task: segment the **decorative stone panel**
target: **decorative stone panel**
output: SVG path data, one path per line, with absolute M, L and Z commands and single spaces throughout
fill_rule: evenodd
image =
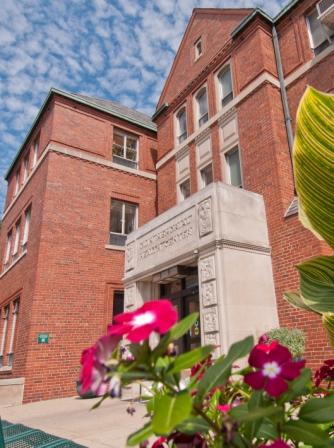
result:
M 212 209 L 211 198 L 208 198 L 200 203 L 198 207 L 198 218 L 199 236 L 202 237 L 212 232 L 213 230 Z
M 136 302 L 136 287 L 135 285 L 131 285 L 125 289 L 124 306 L 125 310 L 126 310 L 135 306 Z
M 201 282 L 205 282 L 215 278 L 215 264 L 214 255 L 201 259 L 199 263 L 199 267 L 200 277 Z
M 214 308 L 205 309 L 202 314 L 203 318 L 203 323 L 204 333 L 214 332 L 219 331 L 219 323 L 218 312 L 217 307 L 212 307 Z
M 126 271 L 128 271 L 135 268 L 135 242 L 132 242 L 126 246 L 125 259 Z
M 202 299 L 202 303 L 204 307 L 212 306 L 217 304 L 217 299 L 216 282 L 217 281 L 213 280 L 206 283 L 203 283 L 201 287 L 202 291 L 201 292 Z

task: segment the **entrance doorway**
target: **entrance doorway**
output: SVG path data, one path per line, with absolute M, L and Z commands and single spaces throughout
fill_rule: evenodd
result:
M 199 298 L 198 275 L 197 267 L 189 267 L 185 276 L 160 285 L 160 297 L 170 299 L 177 311 L 180 320 L 189 315 L 195 312 L 199 312 Z M 198 318 L 194 324 L 183 338 L 176 342 L 176 348 L 178 353 L 183 353 L 193 349 L 201 345 L 201 339 L 200 318 Z

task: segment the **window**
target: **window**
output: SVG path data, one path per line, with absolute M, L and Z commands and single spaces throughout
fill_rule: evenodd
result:
M 29 155 L 28 153 L 24 159 L 24 166 L 23 179 L 23 183 L 25 183 L 28 177 L 29 171 Z
M 22 222 L 18 221 L 15 226 L 15 237 L 13 251 L 13 261 L 15 261 L 18 256 L 20 239 L 20 231 L 21 223 Z
M 135 136 L 124 133 L 116 129 L 114 132 L 113 146 L 112 150 L 113 158 L 113 162 L 132 168 L 136 169 L 137 167 L 138 140 Z
M 184 200 L 190 196 L 190 179 L 188 178 L 179 184 L 179 191 L 180 199 L 183 200 Z
M 26 209 L 25 214 L 25 219 L 23 235 L 22 244 L 22 248 L 23 252 L 26 251 L 27 247 L 27 244 L 29 236 L 29 232 L 31 215 L 31 206 L 30 206 Z
M 9 346 L 8 355 L 8 367 L 12 367 L 13 363 L 14 353 L 14 347 L 16 331 L 16 327 L 19 310 L 19 299 L 16 299 L 13 303 L 12 309 L 13 309 L 12 313 L 13 317 L 12 316 L 11 333 L 10 342 Z
M 322 24 L 318 17 L 318 10 L 314 9 L 311 14 L 307 15 L 307 21 L 311 46 L 316 56 L 322 51 L 330 44 L 331 40 L 330 36 L 334 36 L 333 30 L 332 32 Z
M 237 146 L 236 148 L 234 148 L 230 151 L 225 154 L 226 163 L 228 171 L 228 182 L 232 185 L 242 188 L 242 183 L 241 168 L 240 163 L 239 150 Z
M 207 91 L 205 87 L 200 90 L 196 96 L 197 106 L 198 127 L 201 127 L 204 123 L 208 121 L 208 110 L 207 95 Z
M 6 305 L 1 311 L 1 320 L 3 321 L 2 326 L 2 332 L 0 350 L 0 368 L 3 367 L 4 363 L 4 354 L 6 343 L 8 327 L 9 313 L 9 305 Z
M 233 98 L 233 94 L 232 83 L 230 67 L 228 66 L 227 66 L 219 73 L 218 78 L 220 89 L 220 93 L 221 103 L 222 107 L 223 107 L 230 102 Z
M 123 246 L 125 245 L 127 235 L 133 231 L 137 226 L 137 205 L 117 200 L 111 200 L 110 227 L 110 233 L 109 244 Z
M 115 291 L 113 295 L 113 301 L 112 318 L 114 324 L 114 317 L 124 312 L 124 291 Z
M 10 260 L 11 249 L 12 241 L 12 231 L 10 231 L 7 236 L 7 242 L 5 256 L 4 261 L 4 265 L 5 269 L 9 264 Z
M 33 153 L 33 160 L 32 167 L 35 167 L 37 163 L 38 158 L 39 144 L 39 137 L 38 137 L 34 140 Z
M 186 113 L 186 109 L 187 108 L 183 107 L 178 112 L 176 116 L 177 120 L 177 139 L 179 144 L 187 138 L 187 124 Z
M 16 196 L 19 190 L 20 186 L 20 169 L 18 169 L 16 173 L 15 182 L 14 196 Z
M 212 163 L 211 163 L 200 170 L 201 186 L 203 188 L 213 182 L 213 172 Z
M 203 50 L 202 46 L 202 42 L 201 39 L 198 39 L 195 44 L 195 60 L 197 60 L 202 54 Z

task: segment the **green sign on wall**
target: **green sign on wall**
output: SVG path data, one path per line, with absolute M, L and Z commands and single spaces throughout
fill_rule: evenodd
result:
M 38 336 L 38 344 L 48 344 L 49 342 L 49 333 L 39 333 Z

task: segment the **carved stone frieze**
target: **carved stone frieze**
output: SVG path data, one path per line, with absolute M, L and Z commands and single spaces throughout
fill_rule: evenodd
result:
M 132 242 L 126 246 L 125 258 L 126 268 L 127 271 L 135 268 L 135 242 Z
M 199 263 L 199 267 L 200 277 L 201 282 L 205 282 L 211 280 L 215 278 L 215 260 L 213 255 L 206 258 L 201 259 Z
M 202 237 L 212 232 L 213 231 L 213 227 L 212 210 L 211 198 L 208 198 L 200 203 L 198 207 L 198 218 L 199 236 Z
M 203 319 L 203 323 L 204 333 L 214 332 L 219 331 L 219 325 L 218 312 L 217 307 L 213 307 L 215 308 L 211 308 L 203 310 L 202 315 Z
M 127 309 L 135 306 L 136 302 L 136 288 L 135 284 L 125 288 L 124 306 L 126 310 Z
M 202 284 L 201 289 L 201 293 L 202 303 L 204 307 L 206 307 L 217 304 L 216 282 L 217 281 L 213 280 Z

